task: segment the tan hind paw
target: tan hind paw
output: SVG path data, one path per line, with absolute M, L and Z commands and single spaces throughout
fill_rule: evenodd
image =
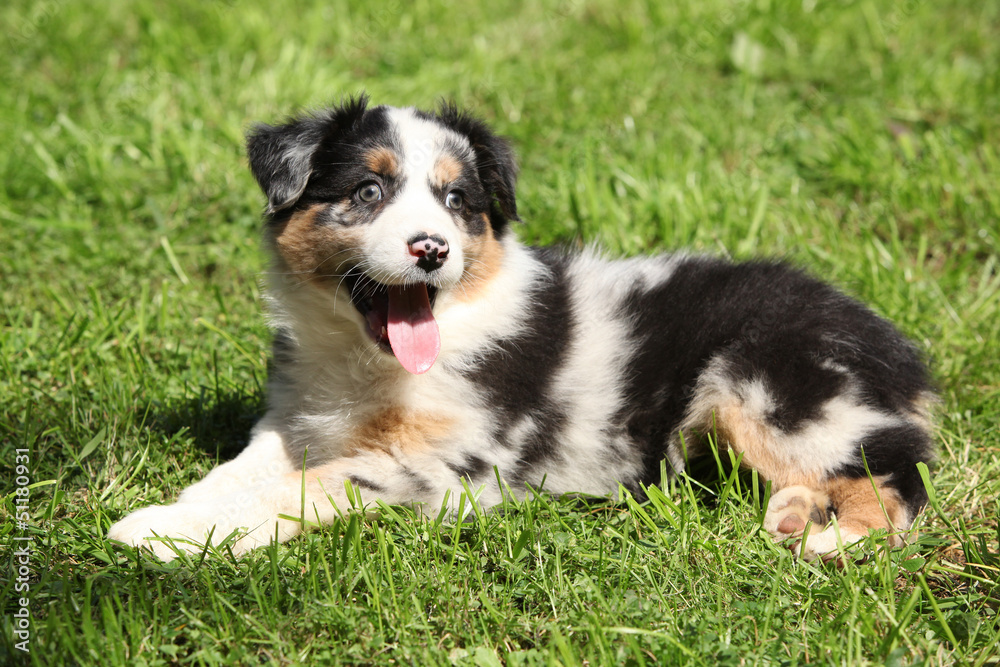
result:
M 829 521 L 827 510 L 829 499 L 825 493 L 803 486 L 791 486 L 780 490 L 770 498 L 763 524 L 764 528 L 776 539 L 780 540 L 800 536 L 805 532 L 807 525 L 812 524 L 810 531 L 818 532 L 823 530 Z

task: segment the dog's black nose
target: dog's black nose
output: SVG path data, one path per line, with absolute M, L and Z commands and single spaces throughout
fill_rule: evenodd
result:
M 420 232 L 407 241 L 410 254 L 417 258 L 416 265 L 429 273 L 440 268 L 448 257 L 449 249 L 447 241 L 440 235 Z

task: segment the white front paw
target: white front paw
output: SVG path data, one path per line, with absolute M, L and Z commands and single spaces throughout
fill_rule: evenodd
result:
M 176 557 L 175 551 L 164 538 L 171 538 L 176 548 L 191 553 L 201 552 L 207 542 L 217 546 L 235 532 L 240 531 L 227 547 L 235 554 L 239 555 L 274 541 L 284 542 L 302 531 L 302 522 L 279 518 L 281 507 L 268 500 L 267 490 L 256 488 L 204 502 L 180 502 L 165 506 L 151 506 L 133 512 L 110 528 L 108 538 L 140 547 L 146 547 L 163 560 L 168 561 Z
M 218 544 L 235 529 L 203 505 L 195 503 L 177 503 L 172 505 L 147 507 L 133 512 L 113 525 L 108 532 L 109 539 L 140 547 L 148 548 L 163 561 L 169 561 L 178 556 L 174 548 L 191 553 L 201 553 L 210 534 L 212 543 Z

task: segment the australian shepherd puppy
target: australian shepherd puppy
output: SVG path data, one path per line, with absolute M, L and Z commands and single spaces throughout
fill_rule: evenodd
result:
M 511 149 L 483 123 L 447 104 L 436 113 L 371 105 L 364 97 L 275 126 L 257 125 L 247 140 L 250 166 L 267 199 L 264 235 L 273 260 L 267 296 L 274 338 L 268 409 L 244 451 L 183 492 L 175 504 L 140 508 L 111 527 L 111 539 L 147 547 L 163 559 L 230 537 L 235 553 L 298 534 L 306 524 L 328 522 L 350 507 L 354 488 L 367 501 L 416 505 L 435 514 L 469 488 L 486 508 L 531 486 L 555 493 L 617 494 L 620 485 L 636 495 L 708 450 L 712 440 L 772 484 L 764 527 L 808 558 L 829 557 L 877 529 L 898 545 L 927 498 L 916 464 L 931 457 L 928 374 L 918 352 L 894 327 L 861 304 L 795 269 L 771 260 L 740 263 L 682 253 L 613 261 L 597 253 L 525 246 L 516 238 L 515 165 Z

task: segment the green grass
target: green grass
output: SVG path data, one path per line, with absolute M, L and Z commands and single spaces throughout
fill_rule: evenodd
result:
M 858 2 L 557 0 L 551 3 L 336 2 L 290 6 L 246 0 L 160 3 L 13 0 L 0 8 L 0 138 L 0 449 L 3 471 L 0 662 L 43 665 L 244 664 L 646 665 L 661 664 L 997 664 L 1000 639 L 1000 435 L 1000 6 L 980 1 L 868 0 Z M 261 315 L 259 217 L 263 201 L 246 168 L 241 139 L 248 124 L 336 100 L 364 88 L 379 102 L 428 106 L 445 96 L 472 108 L 513 141 L 521 158 L 521 235 L 532 242 L 602 243 L 622 255 L 684 247 L 737 257 L 781 255 L 834 282 L 898 323 L 929 355 L 941 393 L 934 506 L 922 516 L 919 542 L 889 554 L 870 544 L 868 563 L 840 568 L 799 564 L 759 531 L 761 500 L 747 480 L 722 473 L 703 486 L 683 477 L 647 504 L 539 496 L 465 523 L 420 522 L 398 507 L 368 519 L 353 518 L 236 561 L 225 552 L 163 565 L 106 543 L 107 526 L 133 508 L 166 501 L 240 447 L 262 406 L 268 335 Z M 29 449 L 30 655 L 16 651 L 17 573 L 15 449 Z

